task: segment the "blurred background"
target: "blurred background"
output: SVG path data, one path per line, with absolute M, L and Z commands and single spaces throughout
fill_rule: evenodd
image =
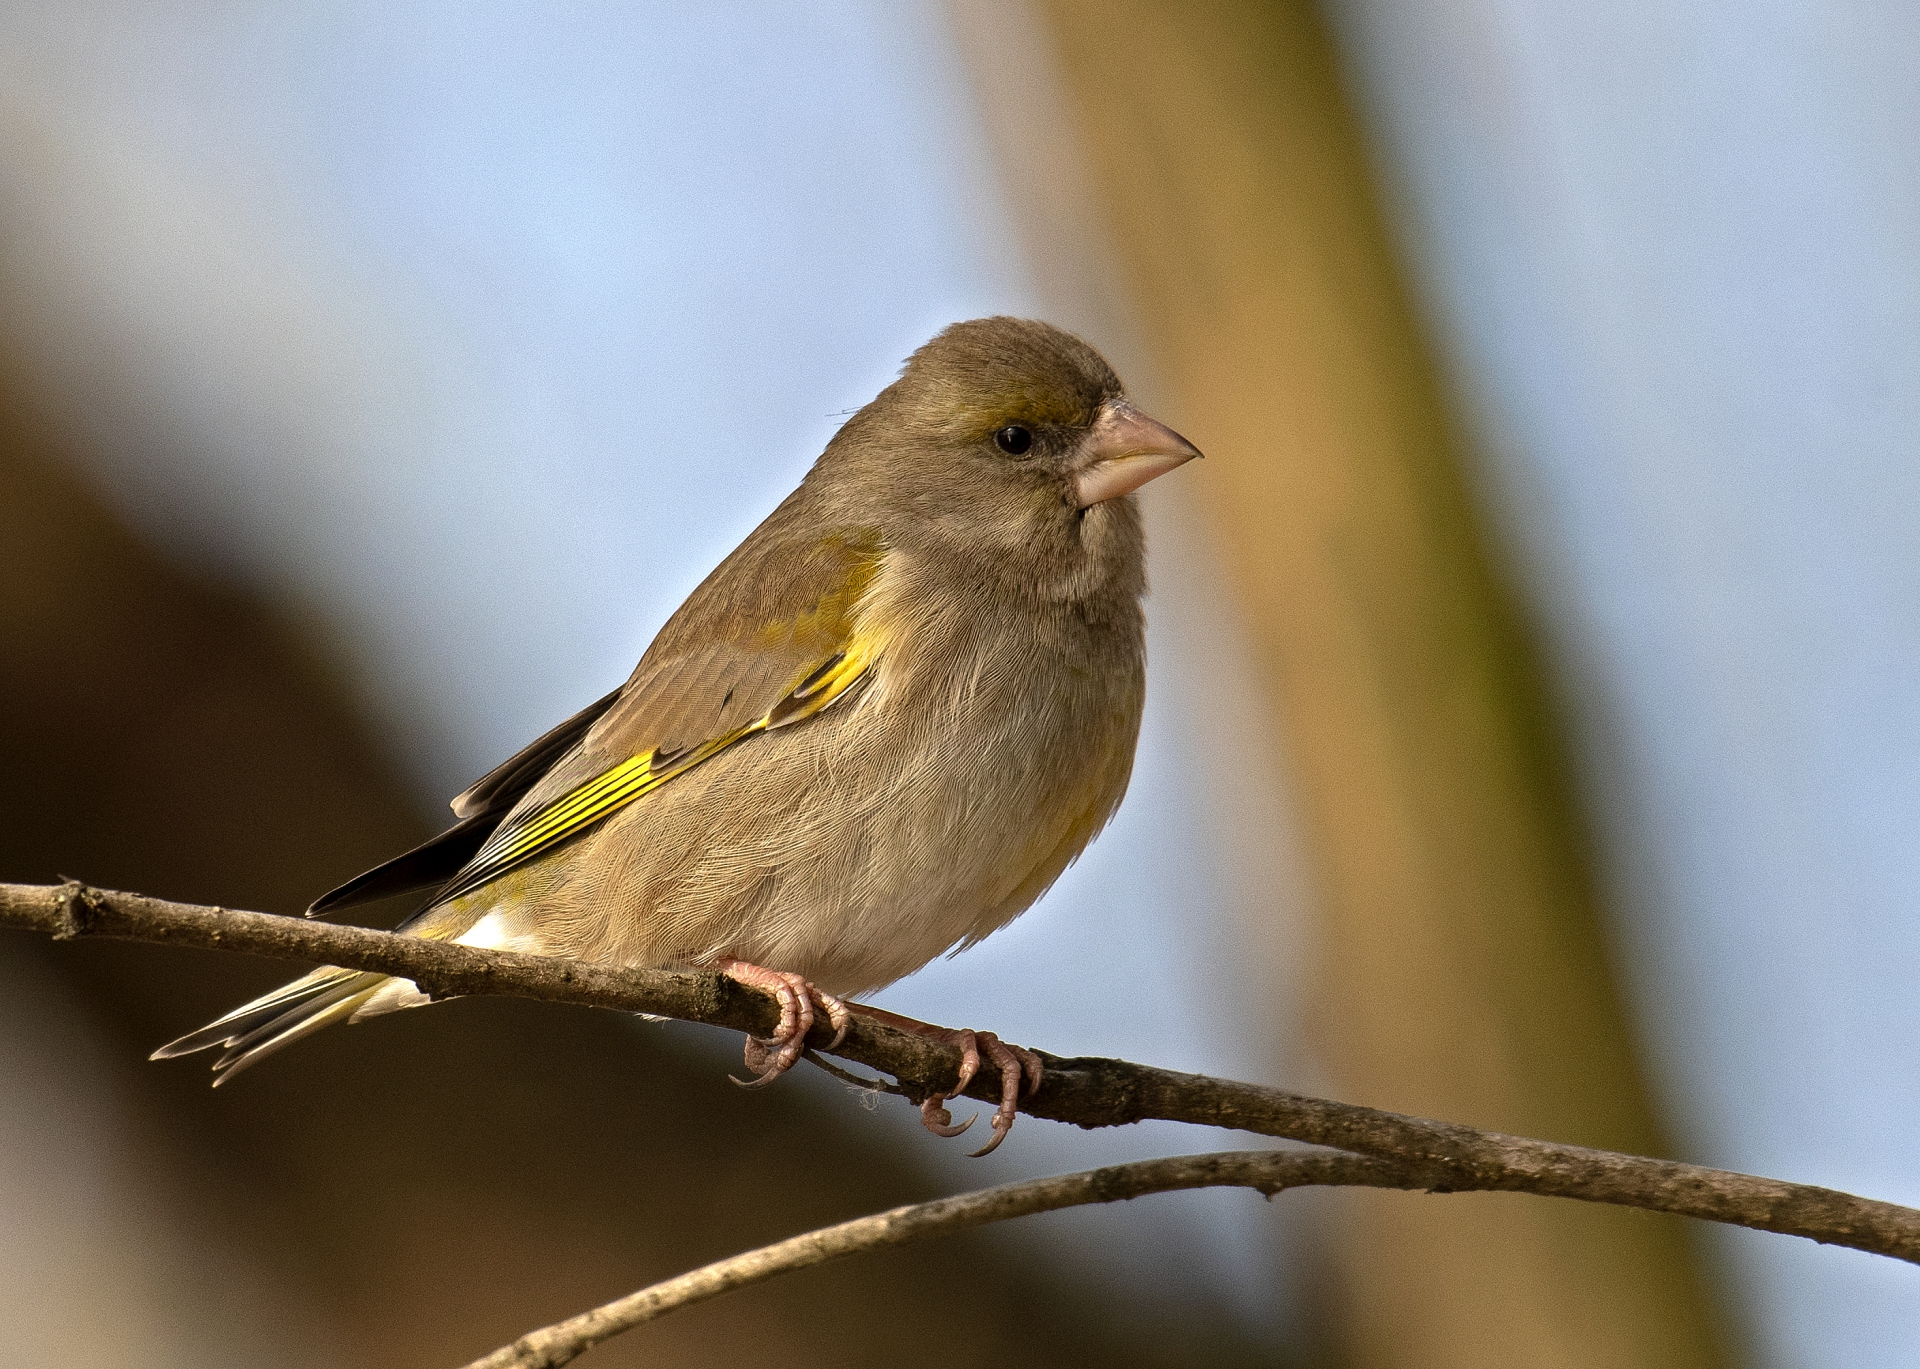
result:
M 1120 1054 L 1561 1140 L 1653 1152 L 1920 1203 L 1920 1003 L 1920 462 L 1920 16 L 1870 4 L 1523 6 L 1488 0 L 988 0 L 737 6 L 45 1 L 0 4 L 0 873 L 285 912 L 442 824 L 448 795 L 624 676 L 666 614 L 796 481 L 837 425 L 943 323 L 996 311 L 1040 315 L 1083 332 L 1208 460 L 1150 488 L 1150 705 L 1132 792 L 1112 830 L 1013 928 L 882 993 L 883 1005 L 1070 1053 Z M 741 1095 L 730 1036 L 536 1004 L 470 1000 L 319 1036 L 214 1095 L 197 1061 L 148 1066 L 146 1051 L 287 976 L 284 966 L 151 947 L 52 944 L 0 934 L 0 1361 L 108 1366 L 447 1366 L 649 1280 L 813 1226 L 946 1190 L 1246 1139 L 1168 1126 L 1085 1134 L 1029 1119 L 984 1162 L 816 1072 Z M 988 1354 L 1009 1365 L 1895 1366 L 1920 1357 L 1920 1272 L 1849 1251 L 1520 1196 L 1357 1193 L 1172 1195 L 1044 1218 L 792 1277 L 613 1341 L 590 1362 L 750 1365 Z

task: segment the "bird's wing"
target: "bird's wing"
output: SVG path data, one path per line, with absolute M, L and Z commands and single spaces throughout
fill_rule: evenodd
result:
M 563 757 L 578 746 L 591 727 L 618 699 L 622 691 L 616 689 L 555 727 L 488 774 L 451 802 L 459 822 L 425 843 L 359 875 L 316 899 L 307 910 L 307 916 L 315 916 L 417 890 L 444 886 L 468 863 L 516 804 Z
M 469 819 L 489 813 L 503 816 L 564 756 L 578 745 L 589 730 L 619 698 L 623 691 L 617 688 L 545 733 L 452 800 L 449 805 L 458 818 Z
M 852 535 L 794 541 L 751 538 L 700 587 L 664 629 L 626 686 L 572 748 L 535 782 L 435 900 L 457 898 L 578 834 L 633 801 L 745 739 L 799 723 L 857 691 L 877 657 L 877 643 L 858 632 L 857 607 L 880 562 L 880 548 L 871 536 Z

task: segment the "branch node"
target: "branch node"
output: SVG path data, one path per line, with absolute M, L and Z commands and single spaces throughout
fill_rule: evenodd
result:
M 433 1003 L 445 1002 L 461 996 L 438 981 L 414 979 L 415 987 Z
M 77 879 L 65 878 L 55 894 L 55 901 L 60 911 L 60 927 L 51 934 L 55 940 L 72 940 L 88 935 L 98 920 L 101 902 L 97 892 Z

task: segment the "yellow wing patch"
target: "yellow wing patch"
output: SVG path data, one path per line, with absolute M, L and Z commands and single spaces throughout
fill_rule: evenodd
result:
M 503 826 L 492 835 L 452 883 L 437 896 L 438 903 L 466 894 L 574 835 L 723 750 L 755 734 L 782 728 L 819 713 L 856 688 L 878 656 L 857 638 L 806 675 L 765 714 L 725 734 L 679 752 L 665 753 L 656 749 L 618 763 L 533 812 Z

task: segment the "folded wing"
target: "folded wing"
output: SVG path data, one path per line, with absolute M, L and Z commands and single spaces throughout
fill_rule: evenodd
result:
M 874 536 L 855 532 L 797 542 L 780 539 L 772 519 L 697 590 L 668 623 L 628 682 L 537 740 L 452 801 L 461 822 L 421 846 L 359 876 L 316 900 L 309 913 L 329 912 L 412 890 L 435 887 L 434 905 L 466 894 L 579 834 L 601 820 L 729 747 L 800 722 L 858 692 L 877 658 L 878 644 L 859 632 L 858 606 L 881 564 L 882 550 Z

